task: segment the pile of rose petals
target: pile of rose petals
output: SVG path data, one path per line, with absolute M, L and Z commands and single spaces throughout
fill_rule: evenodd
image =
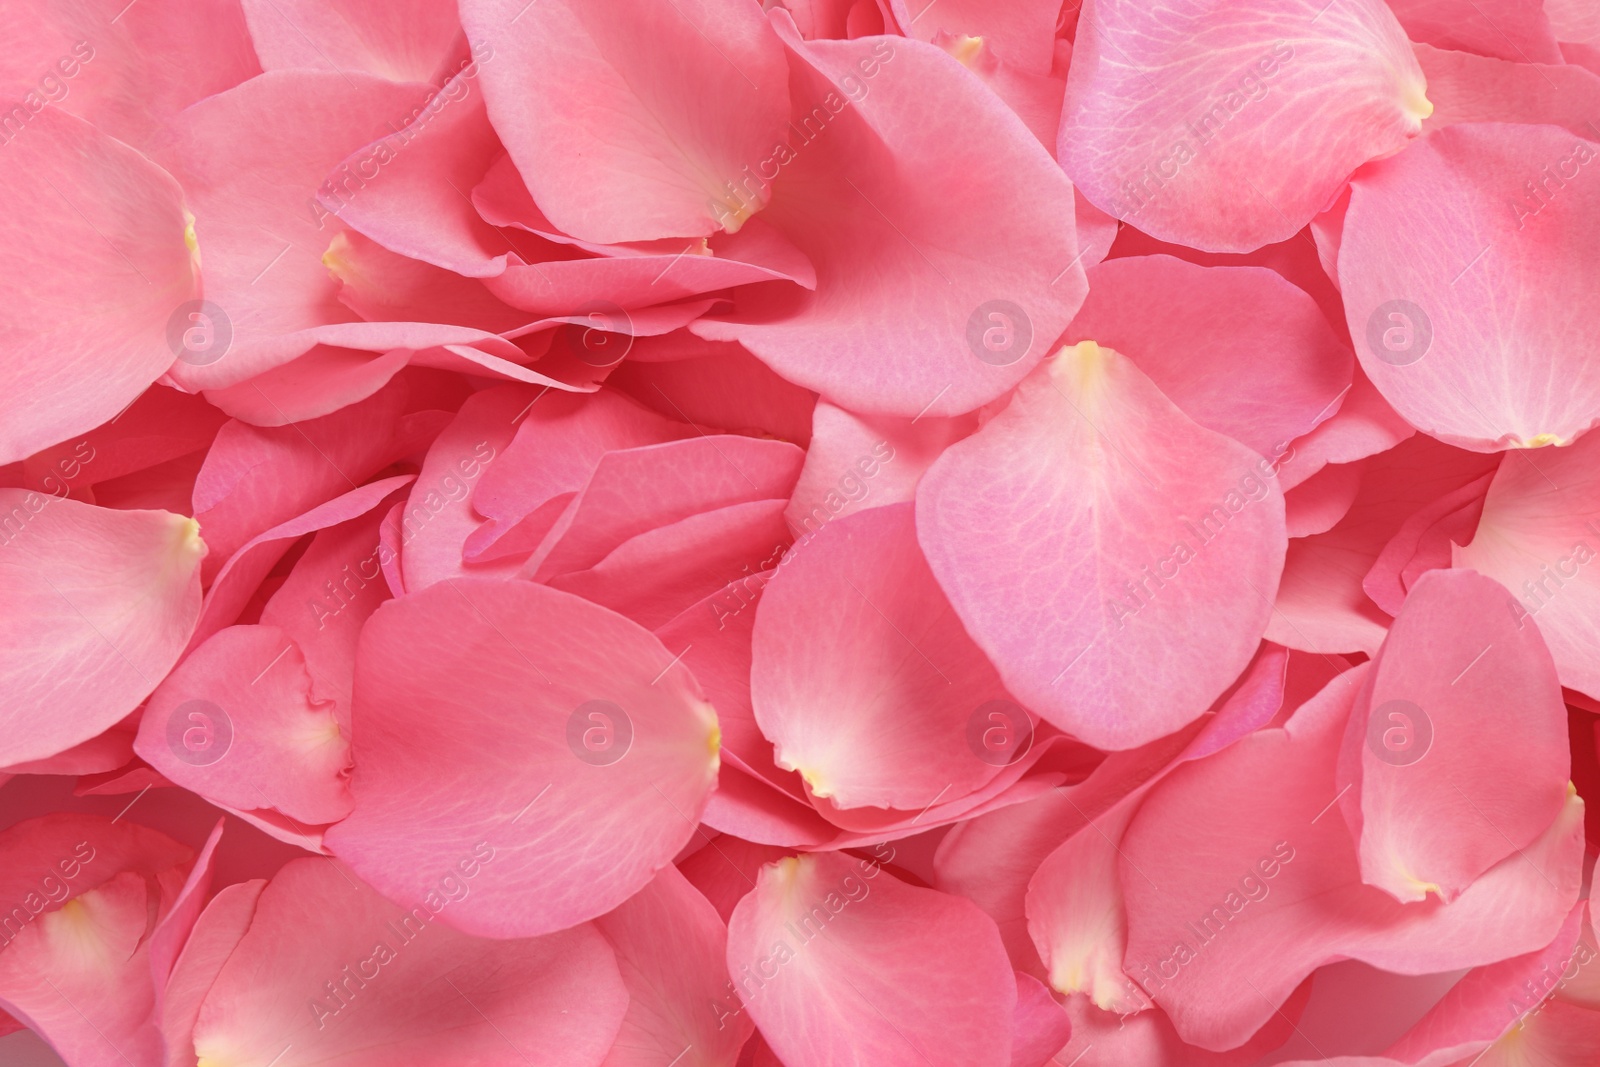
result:
M 1600 20 L 1592 0 L 366 0 L 6 0 L 0 22 L 0 1002 L 0 1063 L 112 1067 L 1310 1067 L 1593 1067 L 1600 1062 L 1600 945 L 1588 903 L 1600 831 Z

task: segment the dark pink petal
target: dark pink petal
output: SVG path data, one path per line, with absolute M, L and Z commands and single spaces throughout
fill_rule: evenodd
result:
M 353 743 L 355 811 L 327 832 L 328 847 L 389 895 L 405 901 L 430 891 L 435 874 L 479 840 L 491 840 L 501 852 L 444 922 L 484 936 L 517 937 L 564 929 L 610 910 L 642 887 L 689 839 L 716 777 L 718 743 L 716 719 L 694 679 L 654 637 L 620 615 L 544 586 L 486 579 L 451 579 L 380 607 L 363 631 L 357 662 Z
M 270 571 L 301 537 L 348 521 L 384 507 L 391 496 L 411 482 L 413 475 L 400 475 L 361 486 L 257 535 L 239 549 L 218 574 L 207 595 L 191 644 L 195 646 L 221 629 L 237 621 Z
M 918 487 L 918 537 L 931 567 L 974 638 L 991 656 L 1011 693 L 1052 723 L 1099 748 L 1131 748 L 1173 731 L 1196 717 L 1228 686 L 1254 654 L 1271 612 L 1286 541 L 1282 498 L 1262 476 L 1271 464 L 1238 442 L 1191 422 L 1128 358 L 1088 341 L 1062 351 L 1021 386 L 1007 408 L 971 437 L 948 448 Z M 1193 629 L 1186 620 L 1203 616 L 1213 624 Z
M 1071 1021 L 1066 1009 L 1055 1001 L 1047 987 L 1030 975 L 1018 972 L 1016 976 L 1017 988 L 1017 1005 L 1013 1032 L 1011 1067 L 1044 1067 L 1055 1054 L 1066 1046 L 1072 1031 Z
M 485 400 L 464 408 L 459 422 L 480 421 L 493 433 L 483 441 L 505 439 L 505 443 L 491 446 L 504 454 L 491 466 L 469 465 L 483 476 L 471 493 L 471 511 L 490 520 L 467 534 L 463 548 L 469 559 L 483 556 L 518 524 L 533 518 L 529 527 L 514 536 L 524 551 L 534 549 L 557 520 L 569 497 L 585 486 L 603 456 L 609 452 L 675 440 L 693 434 L 692 428 L 656 414 L 636 401 L 605 389 L 589 398 L 528 390 L 523 402 L 490 423 Z
M 464 935 L 437 920 L 474 894 L 506 853 L 488 842 L 465 848 L 424 872 L 433 892 L 408 909 L 384 899 L 329 858 L 299 859 L 285 866 L 260 894 L 248 928 L 216 976 L 194 1022 L 193 1046 L 202 1063 L 269 1063 L 278 1056 L 277 1067 L 338 1064 L 344 1067 L 421 1067 L 443 1061 L 492 1063 L 508 1057 L 508 1042 L 515 1059 L 563 1067 L 599 1067 L 629 1001 L 606 940 L 590 925 L 539 938 L 488 940 Z
M 5 678 L 4 729 L 0 731 L 0 767 L 49 757 L 91 739 L 134 711 L 173 665 L 189 641 L 200 614 L 200 564 L 207 550 L 194 520 L 164 511 L 116 511 L 29 491 L 0 489 L 0 514 L 5 515 L 4 542 L 0 544 L 0 601 L 6 605 L 0 642 L 0 672 Z
M 1220 8 L 1191 0 L 1167 8 L 1093 0 L 1084 7 L 1069 74 L 1057 155 L 1087 198 L 1106 211 L 1158 238 L 1212 251 L 1244 252 L 1286 238 L 1311 221 L 1358 166 L 1404 147 L 1431 109 L 1409 43 L 1385 3 L 1363 0 L 1325 7 L 1311 0 L 1250 0 Z
M 779 1058 L 790 1067 L 822 1067 L 862 1060 L 887 1067 L 1008 1067 L 1017 986 L 993 923 L 967 900 L 910 885 L 883 871 L 877 860 L 861 860 L 839 853 L 817 853 L 784 859 L 761 869 L 756 888 L 736 907 L 729 924 L 728 965 L 739 998 Z
M 1383 548 L 1362 583 L 1363 589 L 1371 600 L 1391 615 L 1398 615 L 1408 593 L 1422 574 L 1429 570 L 1450 568 L 1455 547 L 1470 542 L 1481 517 L 1486 492 L 1495 475 L 1493 468 L 1476 479 L 1424 506 L 1408 518 Z M 1330 470 L 1340 470 L 1348 466 L 1359 476 L 1359 465 L 1341 465 Z
M 1365 592 L 1363 583 L 1385 547 L 1412 515 L 1443 495 L 1452 492 L 1491 471 L 1500 458 L 1453 448 L 1425 435 L 1417 435 L 1398 446 L 1363 462 L 1361 487 L 1345 516 L 1327 532 L 1295 539 L 1289 546 L 1274 613 L 1267 627 L 1267 639 L 1290 648 L 1319 653 L 1375 652 L 1391 619 Z
M 1394 408 L 1417 428 L 1461 447 L 1483 451 L 1570 443 L 1600 419 L 1600 381 L 1587 354 L 1598 324 L 1590 296 L 1600 279 L 1600 265 L 1580 251 L 1600 238 L 1600 193 L 1579 171 L 1600 156 L 1600 145 L 1555 127 L 1468 123 L 1435 131 L 1400 156 L 1365 170 L 1355 181 L 1339 254 L 1339 270 L 1350 328 L 1364 369 Z
M 780 498 L 745 502 L 702 512 L 636 535 L 618 546 L 592 567 L 555 576 L 547 583 L 623 614 L 655 631 L 688 608 L 725 589 L 728 576 L 750 571 L 763 558 L 783 551 L 791 542 L 783 516 L 786 501 Z

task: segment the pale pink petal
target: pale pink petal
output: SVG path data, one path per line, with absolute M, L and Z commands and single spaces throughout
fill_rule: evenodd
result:
M 1011 388 L 1046 353 L 1084 297 L 1080 251 L 1073 227 L 1072 186 L 1019 119 L 951 56 L 930 45 L 898 39 L 802 42 L 785 14 L 771 15 L 789 50 L 796 95 L 789 139 L 754 156 L 771 185 L 772 200 L 761 216 L 788 236 L 817 268 L 816 293 L 740 290 L 726 321 L 705 319 L 691 327 L 703 337 L 739 341 L 785 377 L 857 412 L 906 416 L 962 414 Z
M 1021 386 L 1008 407 L 972 437 L 949 448 L 918 486 L 918 536 L 930 565 L 977 643 L 990 654 L 1009 690 L 1029 708 L 1083 741 L 1105 748 L 1131 748 L 1172 732 L 1197 716 L 1234 680 L 1254 653 L 1271 612 L 1286 542 L 1282 497 L 1263 476 L 1271 464 L 1244 446 L 1191 421 L 1125 356 L 1086 342 L 1063 350 Z M 1193 628 L 1186 619 L 1207 617 L 1205 628 Z
M 6 604 L 0 662 L 6 694 L 0 766 L 47 758 L 90 739 L 134 711 L 174 664 L 189 641 L 200 614 L 200 563 L 207 550 L 194 520 L 164 511 L 116 511 L 29 491 L 0 489 L 0 513 L 5 516 L 3 541 L 0 545 L 0 602 Z
M 1507 122 L 1561 125 L 1580 137 L 1593 140 L 1600 136 L 1592 124 L 1600 110 L 1600 76 L 1579 66 L 1551 63 L 1515 62 L 1417 44 L 1414 50 L 1428 80 L 1430 98 L 1437 107 L 1425 124 L 1426 131 L 1461 122 Z
M 610 242 L 705 236 L 722 227 L 722 216 L 738 204 L 728 186 L 749 176 L 746 167 L 763 158 L 781 133 L 788 110 L 788 80 L 782 48 L 757 6 L 732 0 L 681 0 L 635 4 L 549 0 L 523 10 L 522 0 L 467 0 L 461 18 L 470 36 L 494 41 L 496 58 L 480 67 L 490 117 L 538 204 L 563 231 L 585 239 Z
M 1600 238 L 1600 190 L 1581 178 L 1581 168 L 1600 157 L 1600 145 L 1555 127 L 1487 123 L 1452 126 L 1437 130 L 1399 156 L 1364 170 L 1355 180 L 1339 253 L 1339 269 L 1349 325 L 1364 370 L 1395 409 L 1418 429 L 1460 446 L 1481 451 L 1569 443 L 1600 419 L 1600 381 L 1587 357 L 1597 314 L 1589 297 L 1600 280 L 1600 265 L 1581 251 Z M 1526 173 L 1529 185 L 1506 178 Z
M 481 840 L 492 840 L 502 854 L 475 882 L 472 895 L 444 916 L 447 924 L 487 936 L 530 936 L 569 927 L 610 910 L 644 885 L 689 840 L 716 775 L 718 738 L 715 716 L 694 679 L 653 636 L 621 616 L 542 585 L 472 578 L 448 580 L 380 607 L 363 631 L 357 662 L 353 735 L 355 811 L 325 835 L 329 848 L 391 897 L 411 900 L 432 888 L 431 872 Z
M 738 997 L 774 1050 L 788 1067 L 822 1067 L 854 1061 L 897 1067 L 1008 1067 L 1017 985 L 993 923 L 967 900 L 912 886 L 882 870 L 880 863 L 836 853 L 818 853 L 783 859 L 762 869 L 755 889 L 736 908 L 729 923 L 728 964 Z
M 1323 7 L 1312 0 L 1251 0 L 1221 8 L 1191 0 L 1165 8 L 1090 0 L 1079 21 L 1057 153 L 1069 175 L 1095 205 L 1161 239 L 1213 251 L 1244 252 L 1288 237 L 1312 220 L 1360 164 L 1402 148 L 1431 109 L 1409 43 L 1385 3 L 1359 0 Z
M 1050 0 L 1026 0 L 1020 3 L 997 5 L 977 0 L 949 0 L 934 7 L 926 4 L 926 0 L 890 0 L 889 8 L 908 36 L 931 42 L 940 31 L 963 36 L 982 39 L 985 48 L 992 48 L 1001 60 L 1036 74 L 1048 73 L 1052 63 L 1059 8 Z
M 195 649 L 152 695 L 144 711 L 135 751 L 163 776 L 222 807 L 237 810 L 268 808 L 310 827 L 332 823 L 349 814 L 352 805 L 348 782 L 349 738 L 335 717 L 333 703 L 313 703 L 304 654 L 293 640 L 275 626 L 234 626 L 221 630 Z
M 194 1067 L 193 1030 L 202 1002 L 228 958 L 247 930 L 265 880 L 255 879 L 223 887 L 199 915 L 161 995 L 158 1021 L 166 1050 L 162 1067 Z
M 85 1067 L 107 1067 L 154 1062 L 160 1055 L 160 1035 L 150 1021 L 155 999 L 149 932 L 184 883 L 183 868 L 194 854 L 164 835 L 130 823 L 117 824 L 103 817 L 58 814 L 13 825 L 0 839 L 8 880 L 13 882 L 0 961 L 0 1007 L 45 1037 L 66 1062 Z
M 1450 902 L 1493 865 L 1529 846 L 1557 816 L 1566 800 L 1570 770 L 1566 712 L 1550 655 L 1535 627 L 1521 627 L 1513 599 L 1500 584 L 1468 570 L 1439 570 L 1426 573 L 1415 586 L 1374 658 L 1370 680 L 1357 702 L 1347 730 L 1340 778 L 1359 784 L 1359 805 L 1353 793 L 1345 803 L 1358 843 L 1363 880 L 1404 901 L 1421 901 L 1430 893 Z M 1499 739 L 1514 733 L 1518 743 L 1508 746 Z
M 431 0 L 241 0 L 255 49 L 266 70 L 304 68 L 346 73 L 356 70 L 398 82 L 433 82 L 453 53 L 464 50 L 454 4 Z
M 1388 404 L 1358 364 L 1353 370 L 1352 386 L 1335 413 L 1305 436 L 1293 442 L 1280 463 L 1279 480 L 1287 490 L 1299 485 L 1328 464 L 1349 463 L 1386 451 L 1414 435 L 1416 431 Z
M 718 1002 L 727 998 L 727 927 L 715 908 L 676 867 L 665 866 L 646 887 L 615 910 L 594 922 L 615 951 L 621 976 L 631 999 L 622 1027 L 604 1063 L 606 1067 L 658 1067 L 688 1053 L 694 1062 L 709 1067 L 731 1067 L 753 1028 L 749 1015 L 723 1009 Z
M 0 419 L 0 463 L 10 463 L 110 420 L 130 404 L 173 363 L 177 352 L 169 343 L 170 320 L 199 293 L 182 191 L 172 177 L 136 151 L 57 109 L 45 108 L 13 135 L 9 126 L 0 164 L 0 182 L 26 211 L 9 211 L 0 225 L 0 274 L 12 296 L 5 311 L 6 355 L 0 366 L 0 395 L 4 396 L 4 417 Z
M 1001 768 L 1024 757 L 1033 740 L 1034 718 L 1008 697 L 993 667 L 963 628 L 917 546 L 911 503 L 871 509 L 829 524 L 786 560 L 763 592 L 754 632 L 751 687 L 756 719 L 776 747 L 778 766 L 801 773 L 813 796 L 829 798 L 839 807 L 920 808 L 935 800 L 959 797 L 995 777 Z
M 88 0 L 69 4 L 54 0 L 21 0 L 8 5 L 4 14 L 5 55 L 0 58 L 0 97 L 9 102 L 7 136 L 16 131 L 19 113 L 25 125 L 48 105 L 80 118 L 122 142 L 143 149 L 179 111 L 197 101 L 230 88 L 261 72 L 238 0 L 170 0 L 127 7 L 124 0 Z
M 1410 39 L 1443 49 L 1450 49 L 1524 63 L 1561 64 L 1563 60 L 1553 29 L 1540 3 L 1527 0 L 1501 0 L 1491 3 L 1480 3 L 1475 0 L 1390 0 L 1389 5 Z
M 1351 383 L 1352 353 L 1338 338 L 1311 298 L 1274 271 L 1261 267 L 1202 267 L 1164 255 L 1118 258 L 1089 269 L 1090 293 L 1063 338 L 1067 343 L 1090 339 L 1128 356 L 1174 404 L 1199 424 L 1245 443 L 1264 456 L 1276 458 L 1289 451 L 1291 442 L 1309 432 L 1336 411 Z M 1152 307 L 1151 293 L 1164 294 Z
M 1489 870 L 1450 904 L 1435 900 L 1407 905 L 1360 881 L 1359 859 L 1344 822 L 1332 809 L 1339 802 L 1335 766 L 1345 723 L 1370 668 L 1364 665 L 1342 674 L 1282 727 L 1258 731 L 1212 758 L 1190 764 L 1152 790 L 1123 839 L 1122 880 L 1130 925 L 1125 971 L 1169 1014 L 1183 1039 L 1210 1049 L 1229 1049 L 1249 1038 L 1315 967 L 1343 958 L 1360 959 L 1387 971 L 1422 974 L 1487 963 L 1543 947 L 1555 936 L 1577 898 L 1581 868 L 1583 802 L 1574 795 L 1534 844 Z
M 1600 625 L 1600 576 L 1593 565 L 1600 545 L 1600 489 L 1600 443 L 1584 439 L 1571 447 L 1522 457 L 1510 455 L 1501 464 L 1490 485 L 1481 518 L 1469 544 L 1454 551 L 1454 565 L 1469 567 L 1495 579 L 1518 598 L 1512 608 L 1519 626 L 1536 625 L 1554 657 L 1562 684 L 1592 697 L 1600 697 L 1600 665 L 1593 654 Z
M 452 1062 L 534 1062 L 560 1067 L 599 1067 L 629 1000 L 604 938 L 590 925 L 539 938 L 488 940 L 464 935 L 445 926 L 444 917 L 474 894 L 507 853 L 489 842 L 464 847 L 424 873 L 432 892 L 408 909 L 384 899 L 330 859 L 299 859 L 284 867 L 259 895 L 251 922 L 206 995 L 193 1030 L 193 1044 L 201 1063 L 277 1063 L 275 1067 L 335 1064 L 343 1067 L 413 1067 Z
M 818 401 L 813 414 L 811 442 L 786 514 L 796 537 L 813 534 L 830 521 L 860 510 L 913 500 L 919 478 L 950 444 L 973 433 L 979 423 L 975 415 L 910 420 L 891 416 L 861 416 L 825 401 Z

